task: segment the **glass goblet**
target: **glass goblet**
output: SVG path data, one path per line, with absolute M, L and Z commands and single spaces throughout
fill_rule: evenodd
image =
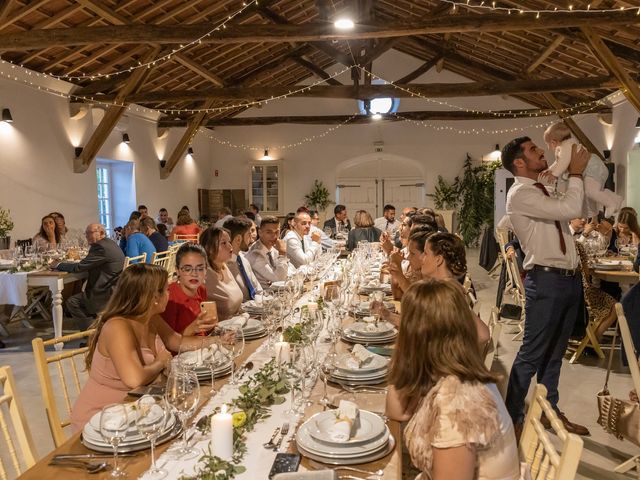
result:
M 105 440 L 112 446 L 114 454 L 113 459 L 113 467 L 109 476 L 112 478 L 118 478 L 126 476 L 126 472 L 118 466 L 118 447 L 125 438 L 127 430 L 129 426 L 129 421 L 127 413 L 127 409 L 124 404 L 112 404 L 103 407 L 100 417 L 100 433 Z
M 155 457 L 155 444 L 157 439 L 163 432 L 165 428 L 167 420 L 167 408 L 165 400 L 162 396 L 154 395 L 145 395 L 136 402 L 136 408 L 134 412 L 136 426 L 139 432 L 149 440 L 151 448 L 151 468 L 145 475 L 155 479 L 160 479 L 166 477 L 169 472 L 156 466 Z
M 194 458 L 202 452 L 190 447 L 187 435 L 187 422 L 194 413 L 199 403 L 200 397 L 200 390 L 197 376 L 194 372 L 183 369 L 171 372 L 167 380 L 165 391 L 165 400 L 176 412 L 182 423 L 183 431 L 183 444 L 176 452 L 181 458 L 185 459 Z

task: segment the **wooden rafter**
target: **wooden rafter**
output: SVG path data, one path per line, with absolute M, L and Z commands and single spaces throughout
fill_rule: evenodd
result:
M 583 27 L 582 32 L 587 38 L 592 48 L 592 50 L 598 59 L 619 81 L 624 87 L 623 91 L 626 97 L 639 113 L 640 111 L 640 88 L 636 82 L 619 62 L 615 56 L 605 44 L 600 36 L 594 32 L 591 28 Z
M 330 85 L 341 85 L 343 84 L 334 78 L 333 78 L 324 70 L 309 60 L 304 58 L 301 56 L 291 56 L 292 60 L 305 68 L 319 77 L 326 80 L 326 83 Z
M 127 104 L 126 99 L 130 94 L 139 90 L 145 81 L 152 69 L 150 68 L 142 68 L 134 71 L 120 91 L 115 99 L 115 103 L 120 105 L 114 105 L 108 108 L 102 120 L 83 149 L 81 153 L 74 161 L 74 173 L 83 173 L 88 169 L 100 149 L 119 120 L 127 109 Z M 143 57 L 142 62 L 145 63 L 153 59 L 160 51 L 160 47 L 153 48 Z
M 180 53 L 173 56 L 173 59 L 208 81 L 219 87 L 225 86 L 224 81 L 219 77 L 189 58 L 185 54 Z
M 348 32 L 337 31 L 332 25 L 307 23 L 300 25 L 256 25 L 252 24 L 236 25 L 231 29 L 224 29 L 214 32 L 202 39 L 202 43 L 242 43 L 325 42 L 331 40 L 360 40 L 462 32 L 493 32 L 547 30 L 557 28 L 584 27 L 595 23 L 601 25 L 634 24 L 638 21 L 635 11 L 628 10 L 624 12 L 604 13 L 557 13 L 542 17 L 534 22 L 526 15 L 510 16 L 496 14 L 444 16 L 425 20 L 417 24 L 404 23 L 359 26 Z M 174 25 L 169 29 L 161 25 L 136 25 L 37 30 L 0 35 L 0 44 L 7 50 L 26 50 L 59 46 L 75 46 L 99 43 L 128 43 L 132 44 L 147 43 L 172 44 L 189 42 L 205 35 L 212 30 L 211 22 L 191 25 Z
M 0 8 L 0 25 L 4 24 L 5 20 L 8 16 L 10 11 L 13 7 L 15 2 L 14 0 L 5 0 L 4 4 Z
M 433 67 L 443 58 L 441 54 L 439 54 L 427 61 L 417 68 L 408 74 L 404 76 L 395 82 L 397 84 L 407 84 L 411 82 L 425 73 Z
M 527 93 L 554 92 L 569 90 L 596 89 L 607 89 L 616 88 L 620 85 L 616 80 L 609 77 L 588 77 L 586 78 L 570 78 L 546 80 L 495 81 L 459 83 L 403 84 L 386 84 L 355 87 L 346 85 L 336 86 L 316 86 L 310 89 L 297 89 L 293 86 L 249 87 L 234 87 L 198 90 L 139 93 L 127 97 L 127 101 L 141 104 L 186 101 L 199 101 L 207 99 L 226 100 L 247 100 L 266 99 L 283 95 L 296 97 L 335 98 L 380 98 L 392 96 L 399 97 L 411 97 L 413 93 L 433 97 L 443 97 L 497 95 Z M 115 100 L 115 95 L 105 95 L 100 97 L 104 101 Z M 401 89 L 406 87 L 410 92 Z
M 7 10 L 6 15 L 4 20 L 0 24 L 0 30 L 1 30 L 14 23 L 20 20 L 39 8 L 48 3 L 48 0 L 39 0 L 37 1 L 29 2 L 29 4 L 25 6 L 21 9 L 13 12 L 13 13 L 9 18 L 8 14 L 8 10 Z M 8 2 L 9 6 L 6 7 L 9 8 L 12 2 Z
M 532 63 L 527 67 L 526 72 L 531 73 L 547 59 L 558 47 L 563 41 L 565 37 L 562 35 L 557 35 L 554 39 Z

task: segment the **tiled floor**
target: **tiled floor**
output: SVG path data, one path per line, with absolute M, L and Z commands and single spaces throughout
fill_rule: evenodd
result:
M 577 364 L 571 365 L 566 361 L 563 367 L 560 385 L 560 406 L 573 421 L 586 425 L 591 430 L 591 436 L 584 439 L 584 447 L 581 464 L 576 478 L 594 480 L 636 478 L 635 474 L 619 475 L 612 472 L 614 466 L 629 458 L 633 453 L 640 453 L 640 449 L 625 441 L 619 441 L 609 435 L 596 423 L 597 413 L 596 394 L 603 386 L 605 371 L 604 361 L 597 361 L 588 357 Z M 42 455 L 52 449 L 53 445 L 42 402 L 31 350 L 30 341 L 35 334 L 51 336 L 53 330 L 46 325 L 40 325 L 36 331 L 29 331 L 19 327 L 17 337 L 5 341 L 9 347 L 0 351 L 0 365 L 8 365 L 12 366 L 27 414 L 29 424 L 37 446 L 38 454 Z M 486 272 L 477 266 L 477 251 L 470 251 L 468 259 L 471 273 L 478 291 L 481 307 L 482 317 L 487 319 L 491 307 L 495 301 L 496 281 L 488 276 Z M 497 356 L 492 370 L 503 374 L 502 391 L 512 363 L 521 342 L 512 341 L 511 327 L 506 327 L 503 331 Z M 615 395 L 625 397 L 631 388 L 631 379 L 627 370 L 616 365 L 609 384 L 611 392 Z

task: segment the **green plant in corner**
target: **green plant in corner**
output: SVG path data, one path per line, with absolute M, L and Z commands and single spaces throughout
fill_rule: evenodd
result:
M 459 196 L 459 179 L 457 176 L 452 184 L 443 179 L 442 175 L 438 175 L 438 179 L 434 189 L 434 193 L 426 195 L 433 199 L 435 208 L 439 210 L 454 210 L 458 205 L 460 199 Z
M 10 210 L 0 207 L 0 238 L 6 238 L 13 229 L 14 228 L 14 224 L 10 216 Z
M 335 203 L 330 198 L 330 193 L 328 189 L 324 186 L 323 182 L 316 179 L 314 182 L 311 192 L 305 195 L 305 205 L 319 211 L 325 211 L 329 205 Z

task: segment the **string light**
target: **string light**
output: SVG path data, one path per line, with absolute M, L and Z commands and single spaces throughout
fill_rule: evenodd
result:
M 469 0 L 463 2 L 452 0 L 440 0 L 451 5 L 454 12 L 457 7 L 463 7 L 473 9 L 479 9 L 491 11 L 501 11 L 510 14 L 515 10 L 521 14 L 526 13 L 535 13 L 538 19 L 540 13 L 547 13 L 551 14 L 556 13 L 617 13 L 637 8 L 640 15 L 640 8 L 636 7 L 624 7 L 624 6 L 613 8 L 591 8 L 591 3 L 585 8 L 577 8 L 573 5 L 569 5 L 568 8 L 563 8 L 555 7 L 552 9 L 534 9 L 507 7 L 498 6 L 494 0 L 490 6 L 484 1 L 473 3 Z

